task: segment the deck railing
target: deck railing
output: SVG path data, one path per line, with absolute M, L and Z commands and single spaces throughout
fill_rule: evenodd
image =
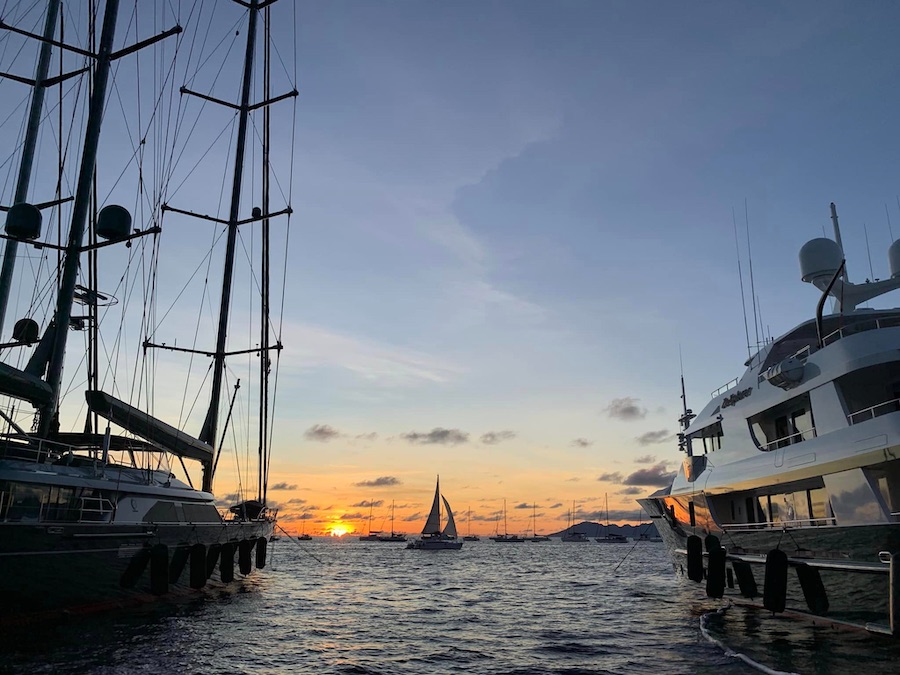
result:
M 734 532 L 764 529 L 790 529 L 806 527 L 812 527 L 836 525 L 836 518 L 832 517 L 819 517 L 815 518 L 788 520 L 766 521 L 750 523 L 723 524 L 722 529 L 726 532 Z
M 760 446 L 760 449 L 764 451 L 770 451 L 804 441 L 816 437 L 815 427 L 809 428 L 811 429 L 799 431 L 789 435 L 779 438 Z
M 900 411 L 900 398 L 895 398 L 852 413 L 847 416 L 849 424 L 852 425 L 875 418 L 876 417 L 898 411 Z
M 711 398 L 715 398 L 720 394 L 732 388 L 736 387 L 739 381 L 739 377 L 736 377 L 731 380 L 717 389 L 711 393 Z

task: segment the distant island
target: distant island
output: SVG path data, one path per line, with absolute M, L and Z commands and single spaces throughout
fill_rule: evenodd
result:
M 654 523 L 650 522 L 635 526 L 633 525 L 627 525 L 609 524 L 609 534 L 620 534 L 632 539 L 637 539 L 643 534 L 649 537 L 657 537 L 658 533 Z M 599 537 L 607 534 L 607 530 L 606 525 L 590 521 L 583 521 L 576 525 L 548 535 L 551 537 L 560 537 L 568 532 L 582 533 L 588 537 Z

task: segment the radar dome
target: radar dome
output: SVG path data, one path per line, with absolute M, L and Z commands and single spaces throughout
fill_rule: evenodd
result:
M 804 282 L 811 282 L 820 277 L 832 277 L 840 266 L 843 258 L 839 245 L 833 240 L 826 238 L 815 238 L 803 245 L 799 253 L 799 257 L 801 272 L 801 277 Z M 897 255 L 900 256 L 900 250 Z
M 892 278 L 897 278 L 900 274 L 900 240 L 898 240 L 893 242 L 888 251 L 889 264 Z

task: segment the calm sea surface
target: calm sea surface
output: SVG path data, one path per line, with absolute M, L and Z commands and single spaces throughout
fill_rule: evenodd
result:
M 900 645 L 889 639 L 860 632 L 836 630 L 706 599 L 702 588 L 676 580 L 661 543 L 613 544 L 467 542 L 461 551 L 434 552 L 406 550 L 404 544 L 322 539 L 298 544 L 285 538 L 274 545 L 274 554 L 267 569 L 225 589 L 203 591 L 200 597 L 65 621 L 0 635 L 0 672 L 45 673 L 473 673 L 516 675 L 547 673 L 671 673 L 728 675 L 760 672 L 725 650 L 740 653 L 773 670 L 802 673 L 897 673 Z M 720 645 L 706 638 L 699 627 L 704 614 L 707 631 Z

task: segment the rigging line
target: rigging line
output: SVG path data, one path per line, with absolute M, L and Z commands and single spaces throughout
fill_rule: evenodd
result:
M 745 198 L 744 202 L 745 212 L 745 223 L 747 238 L 749 267 L 751 290 L 751 294 L 753 311 L 756 345 L 757 351 L 760 346 L 759 330 L 757 320 L 757 303 L 755 289 L 752 260 L 752 251 L 750 241 L 750 235 L 748 209 L 747 199 Z
M 893 237 L 891 222 L 887 205 L 886 201 L 884 204 L 890 238 L 893 243 L 894 239 L 894 235 Z
M 732 207 L 732 215 L 734 236 L 735 240 L 736 254 L 739 278 L 739 283 L 742 305 L 742 310 L 746 341 L 748 352 L 748 360 L 753 358 L 749 338 L 749 331 L 747 317 L 744 286 L 741 266 L 736 219 L 734 207 Z
M 286 531 L 285 531 L 283 527 L 276 522 L 275 527 L 279 529 L 288 539 L 292 541 L 299 546 L 300 546 L 304 553 L 312 558 L 324 566 L 324 562 L 319 558 L 307 550 L 305 548 L 302 544 Z

